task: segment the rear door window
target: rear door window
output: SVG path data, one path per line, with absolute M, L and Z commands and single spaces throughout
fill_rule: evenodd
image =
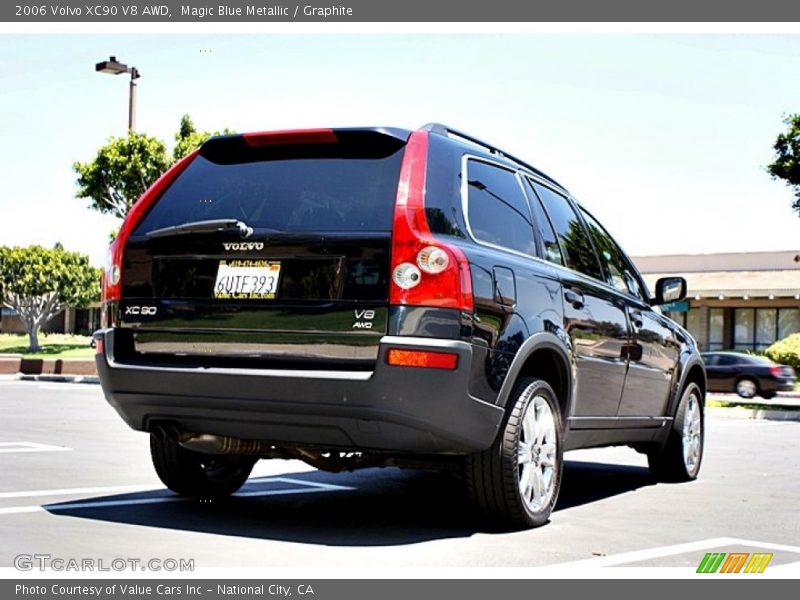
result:
M 537 255 L 529 206 L 515 172 L 502 167 L 475 160 L 467 161 L 468 217 L 471 233 L 479 241 L 533 256 Z
M 605 281 L 590 237 L 578 216 L 566 198 L 547 187 L 533 181 L 533 186 L 543 204 L 561 243 L 561 247 L 565 254 L 566 265 L 584 274 L 599 280 Z
M 525 178 L 529 187 L 530 203 L 534 222 L 542 241 L 543 249 L 543 257 L 548 261 L 556 264 L 563 265 L 564 261 L 562 255 L 557 236 L 550 221 L 532 187 L 531 179 Z
M 157 229 L 202 220 L 237 219 L 256 229 L 284 232 L 390 231 L 404 144 L 400 139 L 366 133 L 342 135 L 337 143 L 250 147 L 240 138 L 223 139 L 207 145 L 165 192 L 136 229 L 134 235 L 143 235 Z
M 643 300 L 641 287 L 638 282 L 638 278 L 619 247 L 610 235 L 590 213 L 581 208 L 581 212 L 590 232 L 601 261 L 605 267 L 607 280 L 610 285 L 618 290 L 632 295 Z

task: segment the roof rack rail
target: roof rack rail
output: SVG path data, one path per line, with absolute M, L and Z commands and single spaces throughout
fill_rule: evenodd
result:
M 490 144 L 463 132 L 439 123 L 429 123 L 420 128 L 423 130 L 442 136 L 459 138 L 485 149 L 489 153 L 512 161 L 527 168 L 563 189 L 566 189 L 554 179 L 528 163 Z

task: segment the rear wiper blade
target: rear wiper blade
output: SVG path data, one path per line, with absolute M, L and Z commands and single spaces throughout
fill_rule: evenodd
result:
M 190 222 L 178 225 L 171 226 L 153 230 L 146 234 L 147 239 L 195 233 L 212 233 L 237 231 L 243 239 L 251 236 L 253 232 L 253 228 L 248 226 L 245 222 L 235 219 L 215 219 Z

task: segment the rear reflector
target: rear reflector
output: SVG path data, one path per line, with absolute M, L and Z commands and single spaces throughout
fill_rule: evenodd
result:
M 252 133 L 246 133 L 242 136 L 248 145 L 255 147 L 303 144 L 326 143 L 334 143 L 338 141 L 337 137 L 332 129 L 306 129 L 308 130 L 279 131 Z
M 389 366 L 399 366 L 425 368 L 432 368 L 453 370 L 456 369 L 458 361 L 458 355 L 450 353 L 437 352 L 392 348 L 387 351 L 386 361 Z

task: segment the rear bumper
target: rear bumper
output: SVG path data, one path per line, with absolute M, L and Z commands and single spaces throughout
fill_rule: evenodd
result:
M 277 445 L 405 453 L 465 453 L 484 450 L 492 444 L 503 417 L 502 408 L 469 395 L 469 384 L 473 361 L 481 359 L 482 351 L 465 342 L 419 338 L 385 336 L 381 342 L 377 364 L 373 371 L 327 371 L 166 367 L 142 364 L 122 364 L 114 360 L 114 331 L 108 329 L 96 332 L 95 337 L 103 339 L 103 353 L 96 356 L 98 372 L 106 399 L 133 429 L 147 431 L 159 423 L 169 422 L 186 431 L 269 441 Z M 385 354 L 389 346 L 452 352 L 459 354 L 458 367 L 453 371 L 389 366 L 385 362 Z
M 766 379 L 762 380 L 762 391 L 768 392 L 789 391 L 794 391 L 796 383 L 796 379 L 792 378 L 777 378 L 773 379 Z

